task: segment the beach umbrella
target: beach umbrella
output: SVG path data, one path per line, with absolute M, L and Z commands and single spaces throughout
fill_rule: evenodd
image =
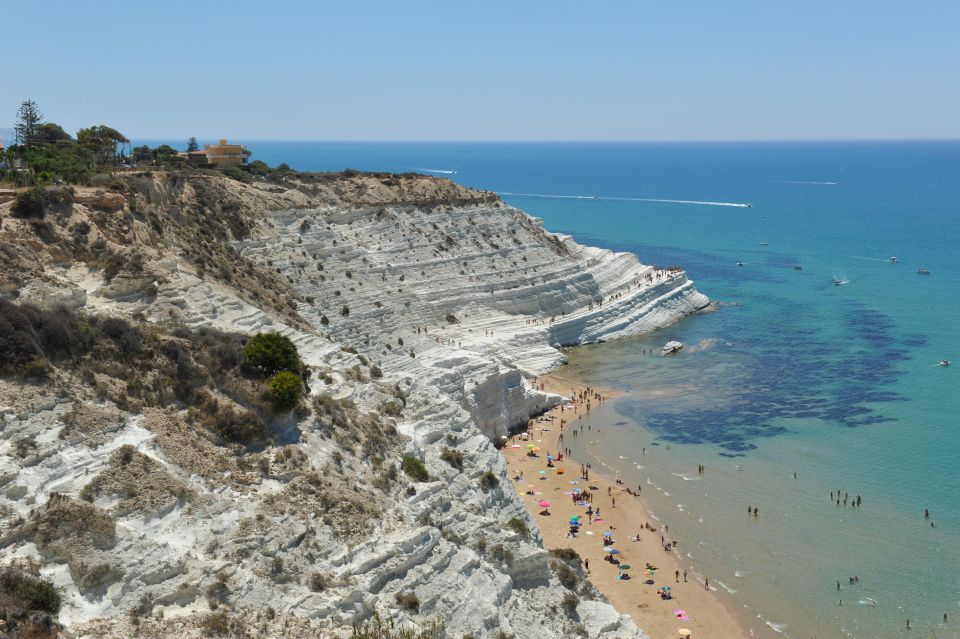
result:
M 581 488 L 577 487 L 576 487 L 571 491 L 575 494 L 579 494 L 583 492 Z
M 620 571 L 625 571 L 630 569 L 632 567 L 628 564 L 623 563 L 618 566 Z
M 554 461 L 555 459 L 556 458 L 552 455 L 550 455 L 548 454 L 546 458 L 547 458 L 548 461 Z
M 551 506 L 550 502 L 543 500 L 542 500 L 538 502 L 538 506 L 542 508 L 548 508 Z
M 538 474 L 542 475 L 546 475 L 547 473 L 548 472 L 544 470 L 540 470 L 539 472 L 538 470 Z
M 686 615 L 686 613 L 685 611 L 681 609 L 678 609 L 673 611 L 673 614 L 680 616 Z
M 620 551 L 615 548 L 609 547 L 605 549 L 605 552 L 612 555 L 620 554 Z
M 691 637 L 692 633 L 689 629 L 684 628 L 680 628 L 678 631 L 678 637 L 685 639 Z
M 510 446 L 512 447 L 510 448 L 515 449 L 520 449 L 521 447 L 522 446 L 518 444 L 514 444 Z
M 606 531 L 603 533 L 603 537 L 607 538 L 611 538 L 613 535 L 611 531 Z
M 527 444 L 526 448 L 530 450 L 532 450 L 537 447 L 535 445 L 531 443 L 532 444 Z

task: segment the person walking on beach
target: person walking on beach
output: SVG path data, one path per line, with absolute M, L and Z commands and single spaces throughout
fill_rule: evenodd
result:
M 675 577 L 676 583 L 679 583 L 680 580 L 679 579 L 680 574 L 679 570 L 675 570 Z
M 705 590 L 709 590 L 709 579 L 707 578 L 705 578 Z
M 684 570 L 683 573 L 683 581 L 686 582 L 687 582 L 687 570 Z
M 837 591 L 840 591 L 841 589 L 841 585 L 839 580 L 838 579 L 836 583 Z

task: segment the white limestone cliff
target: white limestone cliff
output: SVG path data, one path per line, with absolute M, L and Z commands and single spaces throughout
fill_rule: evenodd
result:
M 659 329 L 709 304 L 682 272 L 665 272 L 640 263 L 635 255 L 582 246 L 567 237 L 546 232 L 540 221 L 493 198 L 458 189 L 451 198 L 434 179 L 406 186 L 410 203 L 398 201 L 396 187 L 370 183 L 312 192 L 230 184 L 233 194 L 257 220 L 251 236 L 231 244 L 241 257 L 288 286 L 296 323 L 241 293 L 237 285 L 199 273 L 182 251 L 143 246 L 149 268 L 144 281 L 120 278 L 106 284 L 100 271 L 62 261 L 45 263 L 42 280 L 21 288 L 21 301 L 67 300 L 89 312 L 249 333 L 277 330 L 294 340 L 305 362 L 329 382 L 312 384 L 312 391 L 350 399 L 362 410 L 377 411 L 393 399 L 387 385 L 403 390 L 406 406 L 395 427 L 405 439 L 400 448 L 422 459 L 432 479 L 409 489 L 385 488 L 369 507 L 377 515 L 365 537 L 346 539 L 323 517 L 286 516 L 276 503 L 295 480 L 308 472 L 340 468 L 348 491 L 351 473 L 370 466 L 362 454 L 351 454 L 307 420 L 293 427 L 304 465 L 238 483 L 231 476 L 198 473 L 157 443 L 178 430 L 176 414 L 155 410 L 135 415 L 89 399 L 90 408 L 117 415 L 113 425 L 90 443 L 57 437 L 73 404 L 55 389 L 28 389 L 0 379 L 0 405 L 8 406 L 0 432 L 0 558 L 34 558 L 68 596 L 61 620 L 81 636 L 124 636 L 130 611 L 149 597 L 152 613 L 164 612 L 160 630 L 174 636 L 201 636 L 185 621 L 208 611 L 209 590 L 225 582 L 236 617 L 279 637 L 274 618 L 326 637 L 346 633 L 353 621 L 374 615 L 419 627 L 438 617 L 450 636 L 546 638 L 584 634 L 590 637 L 644 637 L 632 619 L 615 611 L 586 585 L 572 614 L 563 611 L 563 593 L 535 525 L 516 496 L 493 440 L 559 400 L 533 389 L 529 378 L 556 368 L 565 360 L 558 347 L 618 338 Z M 101 594 L 81 594 L 68 567 L 17 536 L 17 526 L 55 493 L 75 496 L 109 466 L 111 453 L 128 443 L 200 498 L 154 511 L 117 514 L 117 541 L 108 558 L 123 575 Z M 462 471 L 440 458 L 445 448 L 459 450 L 465 459 Z M 328 575 L 328 586 L 318 591 L 307 586 L 305 576 L 314 572 Z M 381 381 L 356 373 L 362 360 L 382 369 Z M 396 594 L 413 593 L 420 604 L 415 612 L 402 608 Z M 528 539 L 506 524 L 516 517 L 532 531 Z M 499 483 L 481 488 L 480 477 L 490 470 Z M 15 449 L 27 439 L 35 446 L 25 457 Z M 285 577 L 270 572 L 280 558 Z

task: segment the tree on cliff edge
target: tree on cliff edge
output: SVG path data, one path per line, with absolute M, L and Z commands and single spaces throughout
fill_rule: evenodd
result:
M 43 115 L 40 111 L 35 101 L 29 99 L 22 102 L 17 114 L 16 122 L 14 128 L 16 140 L 18 144 L 29 146 L 36 143 L 40 126 L 43 120 Z
M 199 150 L 199 145 L 195 137 L 190 137 L 188 141 L 187 148 L 187 152 L 193 152 Z

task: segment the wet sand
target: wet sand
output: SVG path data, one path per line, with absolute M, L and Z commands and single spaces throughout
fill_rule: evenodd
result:
M 748 636 L 715 591 L 706 589 L 703 576 L 695 574 L 682 562 L 681 549 L 685 549 L 681 531 L 668 532 L 646 513 L 640 498 L 625 491 L 629 489 L 636 493 L 638 487 L 617 484 L 615 479 L 589 470 L 589 482 L 580 478 L 580 465 L 572 458 L 564 458 L 547 467 L 547 454 L 556 456 L 562 452 L 561 434 L 570 439 L 580 416 L 586 415 L 586 402 L 556 407 L 540 419 L 531 421 L 529 442 L 513 437 L 503 449 L 514 486 L 540 528 L 546 549 L 573 548 L 589 565 L 589 579 L 620 612 L 631 615 L 639 627 L 653 639 L 676 638 L 680 628 L 690 629 L 692 639 L 734 639 Z M 570 397 L 571 393 L 585 390 L 585 386 L 555 375 L 545 375 L 536 380 L 545 385 L 545 390 Z M 605 560 L 604 531 L 612 532 L 620 563 L 629 565 L 630 580 L 618 579 L 618 566 Z M 600 509 L 599 518 L 590 523 L 586 505 L 576 505 L 570 494 L 575 487 L 593 493 L 593 509 Z M 568 520 L 575 515 L 582 515 L 580 532 L 575 538 L 568 535 Z M 663 586 L 669 586 L 672 599 L 663 600 L 657 590 Z M 550 502 L 549 515 L 543 515 L 537 503 L 543 500 Z M 537 459 L 527 455 L 528 443 L 540 448 Z M 661 543 L 661 535 L 665 543 L 680 542 L 676 549 L 667 551 Z M 618 393 L 594 388 L 606 398 L 613 398 Z M 658 568 L 652 572 L 644 567 L 648 563 Z M 643 528 L 648 522 L 655 530 Z M 639 533 L 640 541 L 631 541 Z M 561 430 L 561 420 L 568 422 Z M 580 437 L 589 436 L 585 429 Z M 684 569 L 689 572 L 684 582 Z M 514 479 L 522 472 L 522 480 Z

